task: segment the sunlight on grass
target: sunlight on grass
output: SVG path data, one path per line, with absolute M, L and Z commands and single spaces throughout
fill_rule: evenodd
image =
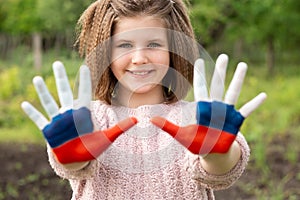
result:
M 0 143 L 3 142 L 15 142 L 26 143 L 43 144 L 44 140 L 41 132 L 32 124 L 26 124 L 22 125 L 18 126 L 20 127 L 8 128 L 1 128 L 0 131 Z

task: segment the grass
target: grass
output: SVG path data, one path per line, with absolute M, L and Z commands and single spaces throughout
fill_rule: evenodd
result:
M 262 189 L 250 184 L 244 184 L 245 190 L 253 191 L 259 199 L 283 199 L 285 179 L 278 183 L 271 180 L 272 175 L 267 162 L 267 153 L 272 148 L 281 148 L 285 156 L 290 163 L 296 164 L 300 147 L 297 142 L 300 137 L 300 84 L 300 71 L 297 64 L 290 64 L 287 66 L 278 67 L 275 74 L 270 76 L 263 65 L 253 65 L 249 64 L 249 68 L 238 103 L 235 108 L 239 108 L 245 103 L 261 92 L 266 92 L 268 97 L 262 106 L 252 113 L 250 117 L 246 119 L 241 129 L 246 138 L 249 143 L 252 150 L 251 158 L 254 163 L 254 167 L 261 170 L 262 174 L 260 181 L 267 185 L 268 189 Z M 32 62 L 27 56 L 17 58 L 16 62 L 10 61 L 0 61 L 0 72 L 4 71 L 14 66 L 19 69 L 19 76 L 20 82 L 19 86 L 9 85 L 8 87 L 15 87 L 13 93 L 8 93 L 7 96 L 0 99 L 0 142 L 17 142 L 24 143 L 44 144 L 44 140 L 41 133 L 33 123 L 25 116 L 20 107 L 20 103 L 24 100 L 29 100 L 36 106 L 41 109 L 40 105 L 31 82 L 31 80 L 36 73 L 32 68 Z M 43 70 L 38 73 L 44 77 L 52 92 L 55 96 L 56 91 L 51 67 L 53 60 L 62 60 L 66 67 L 69 76 L 73 83 L 82 60 L 73 55 L 61 57 L 54 52 L 50 52 L 44 56 Z M 290 143 L 283 146 L 272 146 L 272 142 L 275 137 L 284 140 L 286 136 L 293 137 L 289 139 Z M 229 67 L 228 80 L 231 78 L 235 67 L 232 63 Z M 291 196 L 290 199 L 296 199 L 297 197 Z M 300 180 L 300 175 L 298 174 L 298 180 Z
M 13 55 L 20 55 L 6 60 L 0 60 L 0 79 L 1 83 L 0 92 L 0 142 L 7 142 L 12 141 L 17 142 L 40 143 L 44 141 L 40 132 L 24 113 L 20 106 L 22 101 L 26 100 L 32 103 L 38 109 L 45 114 L 42 109 L 33 85 L 31 81 L 34 76 L 39 75 L 43 77 L 53 96 L 57 99 L 56 88 L 53 76 L 52 67 L 52 63 L 56 60 L 61 60 L 64 64 L 71 83 L 71 87 L 72 87 L 78 72 L 80 66 L 83 62 L 83 59 L 78 58 L 78 56 L 72 52 L 68 54 L 64 52 L 57 53 L 59 52 L 50 51 L 43 55 L 43 61 L 41 71 L 38 72 L 33 69 L 33 64 L 32 55 L 29 53 L 24 53 L 28 49 L 21 48 L 16 50 Z
M 262 66 L 254 66 L 249 68 L 238 103 L 236 107 L 238 108 L 251 99 L 260 92 L 266 92 L 268 96 L 266 102 L 251 115 L 245 122 L 242 129 L 249 141 L 255 141 L 262 137 L 271 137 L 276 134 L 283 134 L 288 131 L 292 133 L 294 129 L 296 135 L 299 130 L 300 112 L 300 92 L 300 81 L 299 77 L 300 73 L 297 66 L 286 66 L 284 70 L 279 67 L 277 74 L 271 77 L 267 77 L 266 67 Z M 33 101 L 32 103 L 40 108 L 38 99 L 31 83 L 31 80 L 35 74 L 29 59 L 25 57 L 23 60 L 18 60 L 19 64 L 13 64 L 9 62 L 0 61 L 0 70 L 13 66 L 17 66 L 20 70 L 19 74 L 21 82 L 19 90 L 17 89 L 18 94 L 13 94 L 5 100 L 0 101 L 2 107 L 10 106 L 14 107 L 12 115 L 19 115 L 22 127 L 21 135 L 16 136 L 15 132 L 20 132 L 19 127 L 7 127 L 0 127 L 1 132 L 0 137 L 0 141 L 5 140 L 19 140 L 23 141 L 23 134 L 30 143 L 30 135 L 34 143 L 36 140 L 36 131 L 31 131 L 35 129 L 27 118 L 22 112 L 19 106 L 23 100 Z M 71 80 L 72 84 L 76 76 L 82 60 L 72 55 L 66 58 L 56 56 L 54 52 L 50 52 L 44 56 L 43 68 L 40 73 L 45 79 L 48 86 L 53 95 L 57 98 L 55 85 L 51 67 L 53 60 L 62 60 L 66 67 L 67 72 Z M 231 77 L 235 67 L 230 65 L 227 77 L 228 81 Z
M 0 128 L 0 143 L 3 142 L 11 142 L 24 143 L 43 144 L 44 142 L 44 140 L 42 134 L 33 123 L 29 122 L 30 123 L 25 123 L 18 127 L 6 128 Z

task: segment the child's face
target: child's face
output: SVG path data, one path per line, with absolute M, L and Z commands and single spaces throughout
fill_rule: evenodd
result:
M 115 26 L 112 39 L 112 60 L 111 69 L 113 73 L 123 87 L 128 90 L 135 93 L 146 93 L 157 89 L 161 91 L 161 83 L 168 70 L 170 62 L 170 56 L 168 50 L 168 46 L 167 31 L 163 22 L 161 19 L 150 17 L 136 17 L 132 18 L 121 18 L 119 22 Z

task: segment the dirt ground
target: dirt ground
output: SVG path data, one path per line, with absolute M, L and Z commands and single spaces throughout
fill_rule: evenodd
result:
M 71 191 L 68 182 L 57 177 L 49 166 L 45 150 L 45 146 L 28 144 L 0 143 L 0 159 L 1 163 L 0 172 L 0 200 L 23 199 L 21 200 L 32 199 L 44 199 L 61 200 L 70 199 L 71 195 Z M 278 199 L 300 199 L 300 156 L 298 153 L 298 161 L 293 164 L 286 160 L 284 155 L 284 148 L 272 148 L 268 153 L 268 163 L 269 169 L 267 175 L 263 172 L 254 168 L 254 161 L 250 161 L 247 170 L 237 183 L 227 190 L 215 192 L 216 200 L 225 200 L 232 199 L 237 200 L 241 199 L 246 200 L 251 200 L 258 199 L 257 196 L 264 196 L 264 199 L 274 199 L 268 198 L 271 194 L 278 193 Z M 280 143 L 276 145 L 284 146 L 280 140 L 275 140 L 274 143 Z

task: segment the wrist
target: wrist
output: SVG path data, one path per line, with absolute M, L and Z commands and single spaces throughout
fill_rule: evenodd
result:
M 240 159 L 241 155 L 241 151 L 240 146 L 236 141 L 234 141 L 231 146 L 227 153 L 211 153 L 204 156 L 201 160 L 201 164 L 205 170 L 209 173 L 219 175 L 224 174 L 229 171 L 237 164 Z
M 75 171 L 82 169 L 89 165 L 90 162 L 77 162 L 75 163 L 65 164 L 61 164 L 62 166 L 68 170 Z

